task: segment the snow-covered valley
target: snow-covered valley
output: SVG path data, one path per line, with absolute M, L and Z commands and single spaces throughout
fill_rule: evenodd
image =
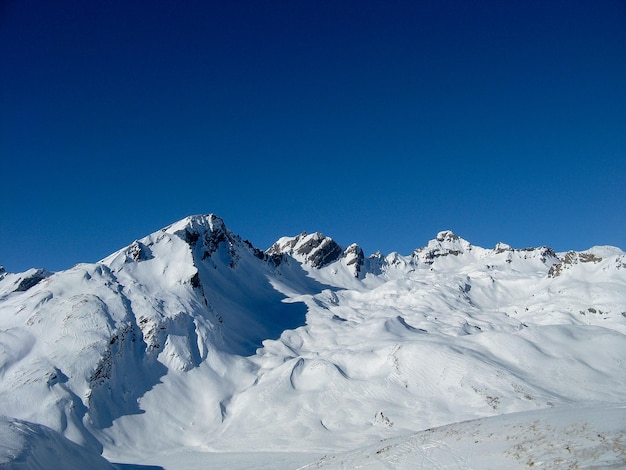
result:
M 491 249 L 478 247 L 446 230 L 412 253 L 366 256 L 358 245 L 343 247 L 320 233 L 283 237 L 264 252 L 230 231 L 218 216 L 191 216 L 135 242 L 95 264 L 82 264 L 55 274 L 38 268 L 21 273 L 0 272 L 0 416 L 0 464 L 10 468 L 110 468 L 106 460 L 123 468 L 312 468 L 508 468 L 626 467 L 626 253 L 615 247 L 595 247 L 583 252 L 556 253 L 548 247 L 516 249 L 502 243 Z

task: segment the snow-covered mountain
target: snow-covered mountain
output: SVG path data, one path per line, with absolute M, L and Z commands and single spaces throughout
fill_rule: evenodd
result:
M 55 458 L 92 460 L 106 469 L 101 453 L 112 462 L 159 465 L 169 468 L 205 468 L 208 462 L 228 467 L 293 468 L 332 454 L 351 451 L 350 457 L 325 458 L 311 465 L 326 466 L 369 458 L 367 449 L 380 450 L 380 440 L 393 439 L 381 465 L 401 451 L 407 468 L 424 457 L 424 448 L 414 444 L 417 432 L 437 427 L 463 436 L 462 445 L 472 446 L 467 434 L 474 427 L 455 423 L 521 412 L 501 419 L 504 427 L 526 417 L 530 427 L 538 415 L 556 431 L 551 443 L 561 451 L 549 457 L 555 462 L 566 454 L 576 462 L 577 442 L 587 437 L 582 430 L 568 441 L 568 427 L 580 412 L 592 430 L 607 413 L 622 417 L 626 399 L 626 253 L 615 247 L 595 247 L 583 252 L 556 253 L 548 247 L 514 249 L 502 242 L 492 249 L 478 247 L 446 230 L 409 255 L 375 253 L 367 257 L 356 243 L 345 248 L 321 233 L 282 237 L 265 252 L 230 231 L 218 216 L 191 216 L 135 242 L 95 264 L 82 264 L 56 274 L 37 268 L 21 273 L 0 272 L 0 416 L 0 464 L 24 468 L 44 457 L 51 468 Z M 593 447 L 612 465 L 626 465 L 626 425 L 611 425 L 601 431 L 612 444 Z M 506 459 L 515 454 L 501 438 L 496 447 Z M 496 435 L 500 421 L 491 418 L 484 427 Z M 477 446 L 471 461 L 479 469 L 481 446 Z M 455 443 L 440 439 L 439 454 Z M 464 468 L 457 458 L 448 468 Z M 529 462 L 512 459 L 523 467 Z

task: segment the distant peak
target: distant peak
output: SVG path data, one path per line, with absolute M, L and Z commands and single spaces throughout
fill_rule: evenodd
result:
M 342 257 L 343 249 L 331 238 L 319 232 L 309 234 L 303 232 L 295 237 L 283 237 L 267 250 L 267 254 L 286 254 L 298 258 L 314 267 L 319 268 L 331 263 Z
M 436 237 L 436 240 L 440 242 L 446 241 L 450 242 L 455 241 L 460 239 L 460 237 L 456 235 L 450 230 L 439 231 Z
M 457 235 L 451 230 L 445 230 L 437 233 L 435 239 L 429 241 L 428 246 L 430 248 L 439 248 L 452 249 L 457 250 L 461 252 L 471 249 L 471 244 L 466 240 Z
M 507 251 L 513 251 L 512 247 L 508 244 L 502 242 L 498 242 L 495 247 L 494 250 L 496 253 L 501 253 Z
M 211 212 L 210 214 L 189 216 L 176 222 L 161 230 L 163 231 L 178 236 L 193 245 L 199 238 L 216 238 L 225 239 L 230 233 L 222 219 Z
M 455 234 L 450 230 L 445 230 L 437 233 L 436 238 L 429 241 L 427 246 L 414 251 L 413 256 L 422 263 L 432 264 L 436 258 L 438 258 L 450 255 L 456 256 L 472 250 L 472 245 L 467 241 Z
M 365 261 L 365 257 L 363 251 L 360 246 L 354 243 L 347 247 L 342 256 L 345 264 L 351 268 L 355 277 L 359 277 L 359 273 L 360 274 Z

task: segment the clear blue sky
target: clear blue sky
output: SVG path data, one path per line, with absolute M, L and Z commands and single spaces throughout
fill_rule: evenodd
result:
M 189 214 L 216 212 L 237 233 L 264 249 L 281 236 L 320 230 L 345 245 L 356 241 L 367 251 L 410 253 L 444 229 L 451 229 L 474 244 L 490 248 L 500 240 L 518 248 L 548 244 L 559 251 L 609 244 L 626 249 L 626 3 L 622 0 L 460 1 L 127 1 L 3 0 L 0 4 L 0 161 L 2 170 L 0 204 L 0 264 L 14 272 L 37 266 L 59 271 L 79 262 L 93 262 L 128 244 Z

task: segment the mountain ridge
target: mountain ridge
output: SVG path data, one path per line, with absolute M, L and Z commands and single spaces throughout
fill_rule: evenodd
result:
M 626 369 L 619 357 L 626 348 L 626 262 L 624 251 L 614 247 L 594 247 L 583 252 L 556 253 L 548 247 L 514 249 L 500 242 L 492 249 L 477 247 L 447 229 L 409 255 L 375 253 L 366 257 L 358 244 L 343 247 L 319 232 L 282 238 L 264 252 L 230 231 L 217 215 L 190 216 L 131 243 L 98 262 L 55 273 L 34 269 L 22 273 L 0 273 L 0 415 L 44 425 L 90 451 L 114 458 L 141 459 L 144 452 L 190 446 L 213 452 L 245 448 L 281 451 L 287 446 L 314 452 L 355 448 L 366 442 L 468 419 L 588 402 L 617 403 L 626 401 Z M 159 436 L 138 431 L 156 426 L 163 431 Z

